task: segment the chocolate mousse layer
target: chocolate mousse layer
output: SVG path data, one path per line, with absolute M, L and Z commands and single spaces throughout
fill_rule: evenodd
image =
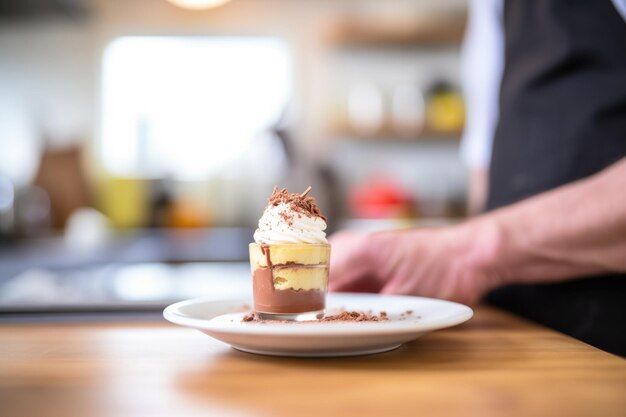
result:
M 287 314 L 295 314 L 325 310 L 325 290 L 315 289 L 275 289 L 274 284 L 273 267 L 260 267 L 253 271 L 253 287 L 255 311 L 264 313 Z M 280 265 L 281 268 L 293 267 L 298 268 L 305 268 L 308 266 L 302 265 Z M 279 265 L 275 265 L 274 267 L 279 267 Z

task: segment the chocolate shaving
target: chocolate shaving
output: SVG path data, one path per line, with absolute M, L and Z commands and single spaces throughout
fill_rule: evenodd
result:
M 293 219 L 294 219 L 293 215 L 290 214 L 285 212 L 281 212 L 279 214 L 280 216 L 289 226 L 293 226 Z
M 378 315 L 354 311 L 349 312 L 345 311 L 335 315 L 327 316 L 318 321 L 325 322 L 374 322 L 387 321 L 388 319 L 387 313 L 383 311 Z
M 306 190 L 302 193 L 300 195 L 301 197 L 305 197 L 311 190 L 313 188 L 309 185 Z
M 310 190 L 310 186 L 303 194 L 289 193 L 286 188 L 281 188 L 280 192 L 275 184 L 272 194 L 268 200 L 268 205 L 272 206 L 276 206 L 282 203 L 284 204 L 288 204 L 294 212 L 320 218 L 326 222 L 327 218 L 322 214 L 320 209 L 316 202 L 315 198 L 306 195 Z M 290 225 L 293 224 L 293 216 L 286 214 L 284 215 L 283 220 L 287 221 Z

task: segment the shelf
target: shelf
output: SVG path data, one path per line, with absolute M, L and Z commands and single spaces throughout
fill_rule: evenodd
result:
M 429 228 L 447 226 L 455 224 L 461 221 L 464 217 L 421 217 L 423 218 L 377 219 L 349 218 L 341 220 L 340 224 L 340 228 L 353 230 L 368 231 L 395 230 L 413 228 Z
M 456 144 L 460 143 L 460 137 L 451 135 L 431 136 L 406 137 L 400 136 L 380 136 L 382 135 L 370 136 L 343 135 L 334 138 L 337 140 L 342 140 L 357 143 L 380 144 L 435 144 L 439 143 L 444 144 Z
M 362 134 L 349 129 L 339 129 L 333 130 L 329 133 L 329 137 L 338 139 L 339 138 L 346 140 L 367 142 L 386 143 L 384 142 L 403 143 L 422 143 L 445 142 L 459 142 L 462 134 L 462 130 L 451 132 L 439 132 L 426 129 L 418 134 L 414 135 L 402 135 L 389 128 L 384 128 L 377 132 L 370 134 Z
M 352 47 L 398 46 L 402 47 L 413 46 L 420 46 L 459 45 L 463 38 L 465 28 L 466 16 L 463 12 L 449 15 L 425 17 L 418 19 L 412 24 L 408 24 L 374 23 L 370 21 L 349 19 L 337 22 L 332 26 L 329 32 L 329 41 L 337 46 Z

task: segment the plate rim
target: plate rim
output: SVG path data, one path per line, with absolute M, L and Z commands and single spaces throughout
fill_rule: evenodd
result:
M 459 311 L 451 316 L 431 324 L 422 324 L 413 321 L 385 323 L 384 327 L 380 326 L 381 323 L 369 323 L 365 322 L 353 323 L 311 323 L 304 326 L 298 326 L 298 331 L 294 332 L 291 325 L 264 323 L 250 323 L 243 326 L 236 326 L 228 327 L 221 325 L 210 324 L 214 317 L 210 319 L 204 319 L 185 316 L 178 313 L 180 308 L 191 305 L 213 303 L 252 305 L 250 298 L 217 299 L 210 297 L 204 297 L 194 298 L 177 302 L 166 307 L 163 312 L 163 317 L 171 323 L 204 331 L 225 334 L 278 336 L 288 335 L 295 338 L 316 337 L 335 337 L 339 335 L 351 336 L 381 334 L 412 334 L 423 333 L 455 326 L 467 321 L 473 317 L 474 313 L 472 308 L 466 305 L 451 301 L 427 297 L 421 297 L 405 295 L 394 295 L 370 293 L 353 293 L 342 292 L 329 294 L 330 297 L 351 297 L 374 298 L 378 297 L 408 299 L 414 301 L 425 301 L 430 303 L 447 304 L 459 309 Z

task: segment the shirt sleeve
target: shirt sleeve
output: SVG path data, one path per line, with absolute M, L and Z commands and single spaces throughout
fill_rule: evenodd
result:
M 483 168 L 487 169 L 490 163 L 493 138 L 498 118 L 498 108 L 500 84 L 504 65 L 504 37 L 502 19 L 503 0 L 471 0 L 469 3 L 468 22 L 461 53 L 461 74 L 463 90 L 467 110 L 466 125 L 463 133 L 460 151 L 462 160 L 471 169 Z

